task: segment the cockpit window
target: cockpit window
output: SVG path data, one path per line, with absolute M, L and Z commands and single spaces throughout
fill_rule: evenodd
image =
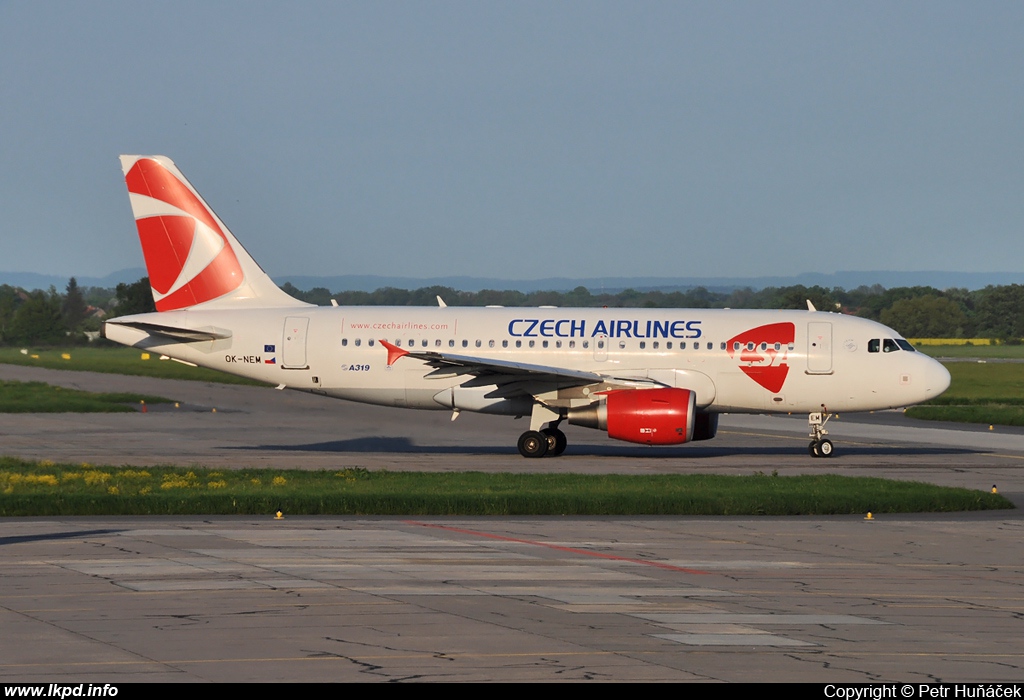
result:
M 899 347 L 906 351 L 912 352 L 916 352 L 916 350 L 907 340 L 903 339 L 896 339 L 896 343 L 900 346 Z
M 867 346 L 869 353 L 878 353 L 880 349 L 880 339 L 870 339 Z
M 886 353 L 898 351 L 900 350 L 900 346 L 896 342 L 895 340 L 887 338 L 883 340 L 883 352 Z

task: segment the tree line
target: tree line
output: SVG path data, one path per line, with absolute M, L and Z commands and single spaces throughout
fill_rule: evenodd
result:
M 616 293 L 594 293 L 582 286 L 566 292 L 550 291 L 483 290 L 469 293 L 440 285 L 409 290 L 386 287 L 371 292 L 345 291 L 333 293 L 321 287 L 303 291 L 286 282 L 281 288 L 298 299 L 326 307 L 334 299 L 341 305 L 436 306 L 438 295 L 450 306 L 497 306 L 518 307 L 541 306 L 608 308 L 700 308 L 805 309 L 809 299 L 818 310 L 851 314 L 878 321 L 911 338 L 991 338 L 1014 344 L 1024 337 L 1024 285 L 1000 285 L 972 291 L 957 288 L 942 290 L 926 286 L 885 288 L 880 285 L 858 287 L 854 290 L 797 285 L 759 289 L 743 288 L 719 292 L 702 287 L 673 291 L 627 289 Z M 115 288 L 80 287 L 72 277 L 63 293 L 55 289 L 28 291 L 0 284 L 0 342 L 9 345 L 73 345 L 87 342 L 98 333 L 104 318 L 155 311 L 147 277 Z

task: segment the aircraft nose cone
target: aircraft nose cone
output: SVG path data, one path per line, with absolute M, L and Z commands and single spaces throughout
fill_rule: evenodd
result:
M 948 370 L 939 362 L 935 360 L 930 360 L 929 365 L 926 371 L 926 389 L 929 399 L 934 398 L 946 391 L 950 385 L 951 380 L 951 376 Z

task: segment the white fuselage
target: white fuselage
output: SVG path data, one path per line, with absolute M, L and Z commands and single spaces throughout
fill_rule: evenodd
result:
M 467 374 L 439 373 L 414 356 L 391 362 L 381 340 L 416 353 L 431 352 L 592 372 L 625 381 L 631 379 L 694 390 L 697 407 L 706 412 L 782 412 L 865 411 L 912 405 L 935 397 L 949 386 L 949 373 L 937 361 L 912 350 L 893 330 L 872 321 L 839 314 L 803 311 L 576 308 L 378 307 L 301 307 L 286 309 L 181 310 L 113 319 L 106 327 L 110 339 L 211 368 L 281 386 L 359 402 L 422 409 L 458 409 L 517 415 L 529 414 L 532 398 L 496 399 L 488 387 L 461 388 L 471 377 Z M 166 326 L 209 331 L 230 337 L 192 342 L 171 341 L 119 324 L 127 321 L 159 323 Z M 580 405 L 593 400 L 590 389 L 577 387 L 571 391 L 548 390 L 546 402 L 554 406 Z

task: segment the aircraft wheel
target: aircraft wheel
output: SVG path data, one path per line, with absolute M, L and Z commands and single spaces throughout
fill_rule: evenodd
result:
M 828 458 L 832 457 L 834 448 L 832 442 L 827 439 L 822 439 L 817 446 L 817 452 L 820 457 Z
M 521 455 L 528 458 L 541 458 L 548 452 L 549 446 L 548 438 L 539 431 L 527 431 L 522 434 L 518 442 L 518 449 Z
M 818 450 L 818 441 L 813 441 L 809 444 L 808 449 L 809 455 L 816 458 L 821 456 Z
M 548 439 L 548 444 L 547 455 L 553 457 L 559 456 L 563 453 L 567 446 L 567 438 L 563 432 L 556 428 L 547 428 L 539 432 Z

